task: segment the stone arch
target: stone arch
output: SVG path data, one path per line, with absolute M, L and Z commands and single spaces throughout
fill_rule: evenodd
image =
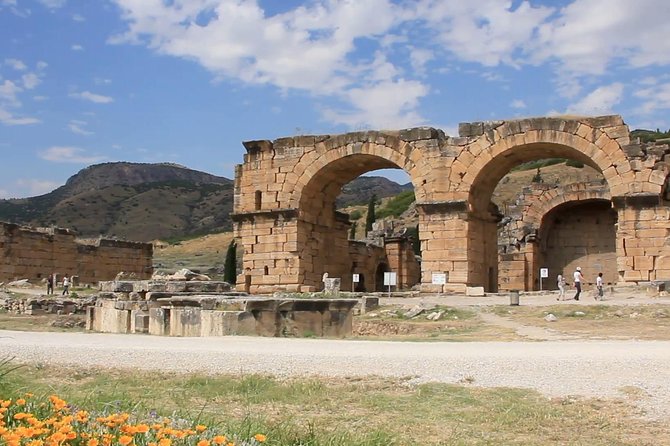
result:
M 635 181 L 635 176 L 625 152 L 617 140 L 609 135 L 606 130 L 593 126 L 587 118 L 581 121 L 568 121 L 558 118 L 542 118 L 522 121 L 511 121 L 503 123 L 480 136 L 477 141 L 470 144 L 469 153 L 472 158 L 468 168 L 464 169 L 458 190 L 466 191 L 472 212 L 481 213 L 486 212 L 492 192 L 502 177 L 516 165 L 526 162 L 546 158 L 567 158 L 577 160 L 594 168 L 602 173 L 613 196 L 621 196 L 634 192 L 629 185 Z M 613 123 L 615 127 L 624 126 L 622 119 Z M 660 188 L 655 192 L 660 193 Z
M 366 172 L 390 168 L 403 169 L 409 176 L 415 188 L 415 194 L 421 196 L 425 195 L 424 177 L 429 167 L 411 143 L 395 136 L 376 132 L 351 134 L 326 140 L 315 145 L 314 150 L 305 153 L 292 170 L 299 174 L 292 185 L 285 184 L 280 194 L 287 197 L 288 208 L 297 209 L 296 229 L 298 242 L 296 250 L 302 282 L 307 284 L 314 283 L 325 271 L 336 277 L 346 277 L 352 272 L 347 264 L 358 248 L 353 247 L 348 238 L 350 223 L 347 215 L 336 212 L 335 202 L 343 186 Z M 375 268 L 366 271 L 363 266 L 366 262 L 361 262 L 361 269 L 355 272 L 375 277 Z M 373 257 L 384 258 L 388 254 L 383 246 L 375 250 Z M 348 279 L 343 286 L 351 285 Z
M 292 170 L 298 176 L 293 183 L 286 182 L 281 192 L 285 196 L 289 196 L 288 208 L 299 208 L 307 201 L 316 196 L 310 194 L 325 192 L 330 197 L 335 190 L 339 191 L 343 185 L 367 172 L 380 169 L 400 169 L 406 171 L 414 187 L 417 202 L 426 198 L 425 179 L 430 168 L 419 150 L 413 150 L 413 144 L 393 135 L 380 132 L 366 132 L 341 135 L 316 144 L 314 150 L 304 154 Z
M 611 202 L 611 195 L 608 188 L 600 184 L 586 183 L 574 183 L 563 187 L 559 187 L 548 190 L 531 203 L 523 212 L 522 220 L 524 224 L 535 230 L 539 230 L 543 220 L 551 211 L 560 206 L 570 202 L 603 201 Z

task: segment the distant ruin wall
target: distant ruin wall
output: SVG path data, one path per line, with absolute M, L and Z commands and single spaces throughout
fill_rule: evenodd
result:
M 80 283 L 92 283 L 104 280 L 112 280 L 120 272 L 133 273 L 139 278 L 151 278 L 152 270 L 153 245 L 146 243 L 99 239 L 90 243 L 85 243 L 76 239 L 76 234 L 68 229 L 58 228 L 29 228 L 7 223 L 0 223 L 0 281 L 19 279 L 40 280 L 55 272 L 60 279 L 64 274 L 78 277 Z

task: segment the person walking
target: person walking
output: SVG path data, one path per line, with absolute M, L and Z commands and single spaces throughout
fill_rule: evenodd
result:
M 47 278 L 47 295 L 52 295 L 54 292 L 54 288 L 53 290 L 54 284 L 54 274 L 49 274 Z
M 69 291 L 70 281 L 68 275 L 66 274 L 63 279 L 63 290 L 62 295 L 69 295 Z
M 577 267 L 573 275 L 574 279 L 574 284 L 576 289 L 576 293 L 573 299 L 579 301 L 579 299 L 581 292 L 581 284 L 583 277 L 581 271 L 581 267 Z
M 604 295 L 603 284 L 603 274 L 604 273 L 600 272 L 597 277 L 596 280 L 597 296 L 594 296 L 595 300 L 603 300 Z
M 563 274 L 559 274 L 557 277 L 557 284 L 559 291 L 559 295 L 556 299 L 562 301 L 565 299 L 565 289 L 566 283 L 565 278 L 561 275 Z

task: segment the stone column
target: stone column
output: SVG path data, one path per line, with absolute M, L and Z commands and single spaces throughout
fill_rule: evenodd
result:
M 661 200 L 658 195 L 634 195 L 636 196 L 613 197 L 612 201 L 618 215 L 616 253 L 617 251 L 617 268 L 619 276 L 619 283 L 631 283 L 658 280 L 670 280 L 670 206 Z

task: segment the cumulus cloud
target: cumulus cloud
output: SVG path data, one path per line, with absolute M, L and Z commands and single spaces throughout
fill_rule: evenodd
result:
M 39 119 L 32 117 L 25 117 L 17 116 L 13 113 L 8 110 L 1 107 L 0 105 L 0 122 L 5 125 L 13 126 L 20 125 L 26 125 L 35 124 L 41 122 Z
M 37 0 L 46 7 L 50 9 L 57 9 L 62 7 L 66 4 L 66 0 Z
M 84 49 L 82 45 L 77 44 L 73 44 L 71 47 L 71 50 L 76 51 L 83 51 Z
M 34 179 L 18 179 L 16 184 L 23 192 L 22 196 L 33 196 L 42 195 L 52 191 L 61 185 L 61 183 L 53 181 L 48 180 Z
M 11 67 L 15 70 L 19 71 L 23 71 L 27 69 L 27 68 L 26 64 L 22 61 L 17 59 L 12 58 L 8 58 L 6 59 L 5 60 L 5 64 Z
M 315 2 L 269 17 L 256 2 L 233 2 L 222 0 L 207 0 L 169 3 L 157 2 L 150 4 L 137 0 L 116 0 L 128 25 L 126 32 L 112 37 L 109 42 L 144 44 L 162 54 L 194 60 L 212 72 L 216 78 L 232 78 L 251 84 L 273 85 L 283 91 L 301 90 L 317 96 L 327 96 L 348 102 L 347 118 L 339 122 L 357 122 L 362 119 L 369 123 L 391 120 L 395 121 L 413 114 L 418 115 L 418 111 L 399 110 L 395 112 L 379 105 L 367 104 L 363 107 L 350 101 L 360 92 L 362 79 L 367 81 L 368 96 L 377 97 L 374 92 L 388 89 L 389 85 L 405 83 L 401 69 L 389 61 L 383 52 L 377 52 L 373 60 L 355 60 L 351 57 L 357 50 L 356 42 L 363 39 L 376 40 L 389 35 L 394 26 L 399 24 L 406 9 L 388 0 L 325 2 Z M 383 112 L 365 119 L 363 114 Z M 419 95 L 409 99 L 408 103 L 414 104 Z M 335 116 L 345 116 L 336 112 Z
M 659 110 L 670 110 L 670 83 L 662 83 L 664 84 L 654 85 L 651 87 L 641 89 L 635 92 L 633 95 L 643 100 L 642 104 L 636 109 L 636 112 L 642 114 L 649 114 Z
M 73 133 L 86 136 L 94 134 L 94 133 L 85 129 L 88 124 L 86 121 L 76 120 L 71 120 L 68 124 L 68 129 Z
M 614 112 L 614 107 L 621 102 L 624 89 L 623 83 L 614 83 L 609 85 L 598 87 L 579 101 L 569 106 L 567 110 L 567 114 L 590 115 L 600 115 Z
M 530 65 L 547 65 L 554 71 L 557 93 L 574 101 L 588 84 L 614 67 L 641 67 L 670 64 L 670 42 L 666 31 L 670 5 L 666 0 L 574 0 L 561 7 L 554 2 L 483 0 L 468 2 L 460 0 L 341 0 L 315 0 L 270 16 L 257 1 L 208 0 L 174 1 L 113 0 L 118 6 L 127 29 L 110 38 L 108 42 L 145 45 L 157 53 L 194 61 L 212 72 L 215 79 L 232 79 L 250 84 L 274 86 L 284 93 L 297 90 L 339 102 L 342 110 L 323 108 L 324 116 L 337 122 L 371 125 L 376 123 L 421 121 L 420 100 L 430 89 L 426 67 L 430 61 L 431 74 L 446 72 L 456 62 L 469 62 L 488 80 L 504 80 L 500 71 L 492 68 L 503 65 L 517 69 Z M 401 85 L 412 87 L 405 94 L 411 95 L 394 111 L 386 108 L 391 101 L 376 93 L 382 91 L 398 93 Z M 377 104 L 357 102 L 361 94 Z M 422 29 L 420 39 L 408 38 L 418 29 Z M 362 56 L 372 48 L 373 57 Z
M 510 103 L 510 107 L 514 108 L 515 109 L 523 109 L 527 107 L 525 102 L 523 100 L 519 99 L 515 99 Z
M 106 103 L 110 103 L 115 100 L 111 97 L 93 93 L 88 91 L 82 92 L 76 92 L 69 94 L 70 97 L 84 100 L 89 101 L 95 103 L 99 103 L 103 104 Z
M 106 159 L 106 156 L 91 155 L 87 155 L 85 150 L 77 147 L 63 146 L 53 146 L 43 151 L 39 152 L 39 157 L 45 160 L 54 162 L 65 163 L 88 164 L 100 162 Z

